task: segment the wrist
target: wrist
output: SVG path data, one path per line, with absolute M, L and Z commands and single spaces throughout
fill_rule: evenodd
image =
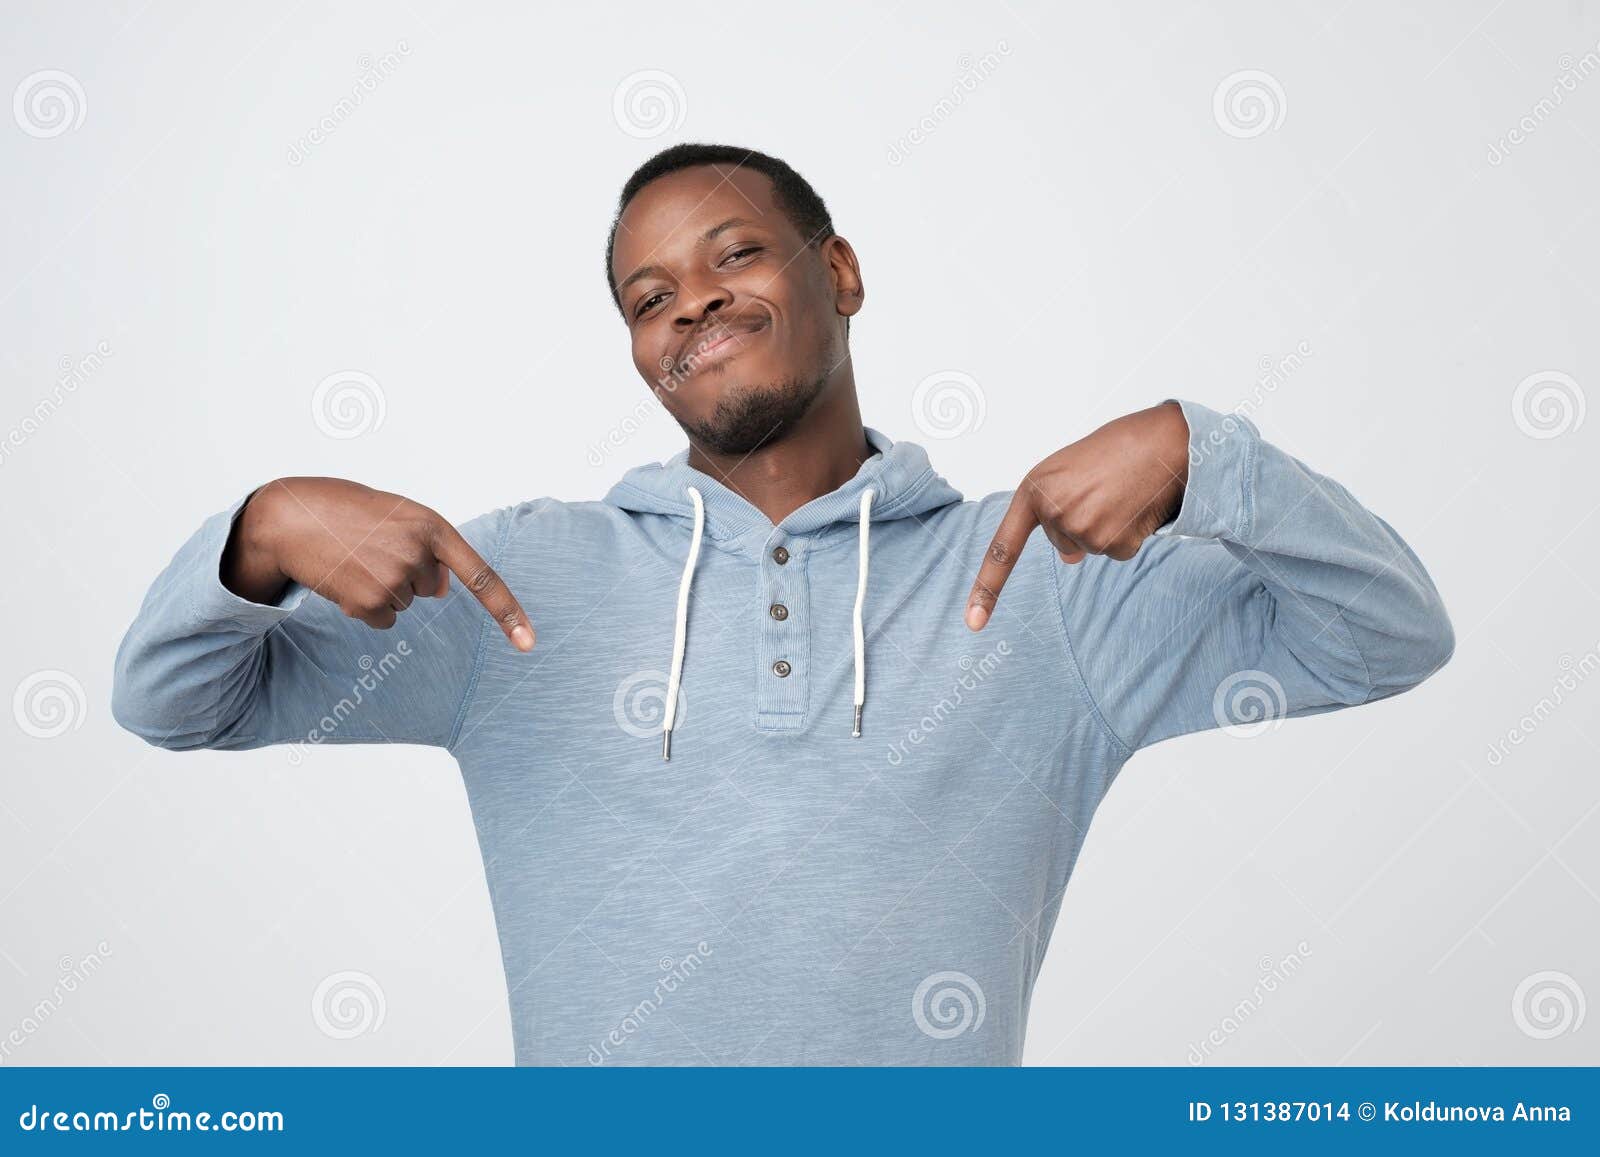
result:
M 273 537 L 272 494 L 278 487 L 270 483 L 254 491 L 236 516 L 222 556 L 220 577 L 224 585 L 235 594 L 250 601 L 274 606 L 281 598 L 291 578 L 278 566 Z
M 1157 441 L 1160 464 L 1170 481 L 1163 493 L 1162 524 L 1177 517 L 1182 506 L 1189 476 L 1191 430 L 1180 403 L 1168 400 L 1151 408 L 1160 433 Z

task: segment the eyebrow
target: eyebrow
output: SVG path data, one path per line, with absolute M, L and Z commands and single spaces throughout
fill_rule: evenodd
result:
M 725 220 L 705 231 L 698 240 L 698 244 L 709 243 L 726 230 L 743 225 L 753 225 L 758 223 L 742 217 L 734 217 Z M 636 281 L 652 276 L 665 276 L 665 269 L 658 265 L 647 265 L 635 270 L 617 286 L 617 293 L 620 299 L 623 292 Z

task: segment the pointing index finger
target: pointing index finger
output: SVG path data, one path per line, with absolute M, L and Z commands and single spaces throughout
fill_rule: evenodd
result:
M 461 580 L 465 587 L 484 606 L 514 646 L 525 652 L 533 648 L 535 636 L 526 614 L 501 577 L 448 521 L 441 518 L 431 545 L 436 558 Z
M 965 622 L 974 631 L 982 630 L 987 623 L 1001 591 L 1022 551 L 1031 532 L 1040 524 L 1031 502 L 1031 488 L 1025 485 L 1017 489 L 991 541 L 968 600 Z

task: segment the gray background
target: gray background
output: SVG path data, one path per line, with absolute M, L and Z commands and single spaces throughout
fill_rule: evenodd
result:
M 1204 1063 L 1600 1063 L 1600 1026 L 1581 1019 L 1600 990 L 1600 591 L 1596 481 L 1600 392 L 1600 17 L 1578 3 L 1115 5 L 552 6 L 548 9 L 414 2 L 400 5 L 9 4 L 0 49 L 0 119 L 0 530 L 7 558 L 0 665 L 0 1037 L 19 1031 L 2 1063 L 507 1063 L 512 1055 L 495 935 L 463 793 L 448 754 L 409 747 L 168 755 L 117 730 L 108 713 L 112 653 L 149 582 L 201 519 L 268 477 L 339 474 L 419 498 L 458 520 L 523 497 L 595 498 L 628 466 L 674 453 L 679 433 L 638 381 L 602 279 L 603 238 L 618 187 L 638 161 L 676 139 L 736 142 L 784 156 L 817 185 L 862 260 L 869 295 L 851 343 L 868 423 L 919 443 L 969 497 L 1013 487 L 1026 466 L 1106 420 L 1174 393 L 1250 413 L 1268 437 L 1345 483 L 1406 535 L 1439 581 L 1460 636 L 1455 661 L 1413 694 L 1244 739 L 1220 732 L 1176 740 L 1136 757 L 1095 819 L 1032 1008 L 1029 1063 L 1187 1063 L 1213 1030 Z M 358 972 L 353 1033 L 313 1004 Z M 919 382 L 963 373 L 953 411 L 915 408 Z M 1266 106 L 1216 104 L 1230 86 L 1255 85 Z M 1269 994 L 1257 981 L 1290 953 L 1300 965 Z M 1267 389 L 1257 380 L 1303 346 L 1310 353 Z M 90 953 L 100 962 L 70 993 L 56 985 Z

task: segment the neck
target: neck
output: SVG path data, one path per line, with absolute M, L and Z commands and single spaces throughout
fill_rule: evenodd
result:
M 691 442 L 687 464 L 721 481 L 762 512 L 775 525 L 803 505 L 842 486 L 856 474 L 863 462 L 875 452 L 866 440 L 852 377 L 844 375 L 829 383 L 805 415 L 787 431 L 780 431 L 772 441 L 744 455 L 723 455 Z

